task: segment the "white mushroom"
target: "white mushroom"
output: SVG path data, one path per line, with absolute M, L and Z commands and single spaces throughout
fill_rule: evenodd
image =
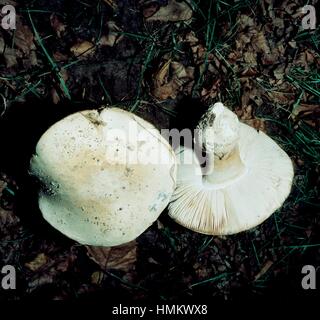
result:
M 272 213 L 280 207 L 290 192 L 293 178 L 293 168 L 291 160 L 278 144 L 265 134 L 245 124 L 240 123 L 236 115 L 220 103 L 215 103 L 208 111 L 200 121 L 198 127 L 200 135 L 196 135 L 196 143 L 201 151 L 206 153 L 206 166 L 201 164 L 199 151 L 180 146 L 176 152 L 178 159 L 178 169 L 177 186 L 169 207 L 169 215 L 180 224 L 190 229 L 204 234 L 221 235 L 234 234 L 254 227 L 266 220 Z
M 54 227 L 67 236 L 83 244 L 102 246 L 114 246 L 128 242 L 136 238 L 152 224 L 168 204 L 175 186 L 176 172 L 176 162 L 175 155 L 169 144 L 152 125 L 129 112 L 116 108 L 111 108 L 100 111 L 84 111 L 73 114 L 54 124 L 41 138 L 36 147 L 36 153 L 31 160 L 31 173 L 41 181 L 41 188 L 39 198 L 39 207 L 45 219 Z

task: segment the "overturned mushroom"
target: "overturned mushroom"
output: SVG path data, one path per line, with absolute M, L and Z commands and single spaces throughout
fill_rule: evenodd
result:
M 39 207 L 45 219 L 54 227 L 67 236 L 83 244 L 102 246 L 113 246 L 125 243 L 134 239 L 149 227 L 158 217 L 168 203 L 175 187 L 176 163 L 175 156 L 170 146 L 152 125 L 140 118 L 126 111 L 116 108 L 111 108 L 100 111 L 85 111 L 76 113 L 67 117 L 53 125 L 41 138 L 37 145 L 36 153 L 31 160 L 31 173 L 39 179 L 41 187 L 39 198 Z
M 206 234 L 219 235 L 234 234 L 254 227 L 261 223 L 280 207 L 290 192 L 293 178 L 293 168 L 291 160 L 287 155 L 272 139 L 262 132 L 240 122 L 235 114 L 220 103 L 216 103 L 208 111 L 200 121 L 198 127 L 200 135 L 196 135 L 196 145 L 200 146 L 200 151 L 205 153 L 206 165 L 202 166 L 200 153 L 189 148 L 181 146 L 176 152 L 178 159 L 178 169 L 177 186 L 169 207 L 169 215 L 180 224 L 192 230 Z

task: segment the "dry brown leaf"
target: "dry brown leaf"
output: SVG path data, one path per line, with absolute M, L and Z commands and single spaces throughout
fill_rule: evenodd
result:
M 185 37 L 184 41 L 188 42 L 190 46 L 194 46 L 198 44 L 199 43 L 199 39 L 198 39 L 193 31 L 188 32 L 185 36 Z
M 283 63 L 282 65 L 280 65 L 274 70 L 273 71 L 274 77 L 278 80 L 282 80 L 284 77 L 286 73 L 285 72 L 286 67 Z
M 264 32 L 260 31 L 262 32 L 257 32 L 252 38 L 252 47 L 253 47 L 255 51 L 262 53 L 270 53 L 270 48 L 267 40 L 265 36 Z
M 252 51 L 246 51 L 245 53 L 244 51 L 243 57 L 245 62 L 252 67 L 253 67 L 257 66 L 256 53 Z
M 160 21 L 167 22 L 169 21 L 174 22 L 188 20 L 192 18 L 193 13 L 191 8 L 186 2 L 182 1 L 183 2 L 178 2 L 175 0 L 169 0 L 168 4 L 166 6 L 160 7 L 160 8 L 155 14 L 145 19 L 148 21 Z
M 88 41 L 84 41 L 76 44 L 71 47 L 70 50 L 76 57 L 80 57 L 80 56 L 84 58 L 89 56 L 94 53 L 95 48 L 94 44 Z
M 282 105 L 286 105 L 291 104 L 294 100 L 295 96 L 294 93 L 283 92 L 277 91 L 267 91 L 266 94 L 269 100 Z
M 3 53 L 6 63 L 8 68 L 18 65 L 17 58 L 24 58 L 23 65 L 27 68 L 31 66 L 36 66 L 38 63 L 36 53 L 36 47 L 34 43 L 34 37 L 32 32 L 28 26 L 23 24 L 21 17 L 17 15 L 16 22 L 16 29 L 14 32 L 14 38 L 12 29 L 4 31 L 8 33 L 13 37 L 14 41 L 14 47 L 9 46 L 5 46 L 3 39 L 0 40 L 0 48 Z
M 236 112 L 238 116 L 241 120 L 248 120 L 253 118 L 252 110 L 252 106 L 250 105 L 246 105 L 244 106 L 240 109 L 236 111 Z
M 155 74 L 154 79 L 156 88 L 157 87 L 162 86 L 168 80 L 170 64 L 171 64 L 171 60 L 169 59 L 163 64 L 159 71 Z
M 31 50 L 35 50 L 36 48 L 33 41 L 34 41 L 34 37 L 32 32 L 28 26 L 22 24 L 20 19 L 18 19 L 17 22 L 17 28 L 15 32 L 15 47 L 16 47 L 22 51 L 25 55 L 29 54 Z
M 301 66 L 307 71 L 311 70 L 310 69 L 310 64 L 312 64 L 315 60 L 316 53 L 310 52 L 309 50 L 305 50 L 299 54 L 294 62 L 296 66 Z
M 36 271 L 42 267 L 48 262 L 48 257 L 43 253 L 39 253 L 34 260 L 30 262 L 25 264 L 26 267 L 32 271 Z
M 242 33 L 241 33 L 237 36 L 236 41 L 236 46 L 237 50 L 243 50 L 247 44 L 251 42 L 251 35 L 246 34 Z
M 248 120 L 243 120 L 244 123 L 256 129 L 256 130 L 266 132 L 266 126 L 264 120 L 260 119 L 246 119 Z
M 179 79 L 185 78 L 189 76 L 188 75 L 186 69 L 183 64 L 174 61 L 171 63 L 171 67 L 173 71 L 173 74 Z
M 104 273 L 100 271 L 98 271 L 94 272 L 91 276 L 91 283 L 93 284 L 97 284 L 97 285 L 101 284 L 104 278 Z
M 241 14 L 238 21 L 239 25 L 239 29 L 242 30 L 248 27 L 250 27 L 254 26 L 254 22 L 253 18 L 250 17 L 246 15 L 242 14 L 242 16 Z
M 54 54 L 53 52 L 53 57 L 56 62 L 63 62 L 68 60 L 68 56 L 59 52 L 55 52 Z
M 178 92 L 180 87 L 177 83 L 177 82 L 172 80 L 168 83 L 154 89 L 152 93 L 154 96 L 160 100 L 165 100 L 169 98 L 173 98 L 172 99 L 176 98 Z
M 182 87 L 194 79 L 194 68 L 190 67 L 187 68 L 182 64 L 178 62 L 172 61 L 169 59 L 162 65 L 159 71 L 157 71 L 153 77 L 153 88 L 152 92 L 153 96 L 160 100 L 164 100 L 170 98 L 175 98 Z
M 312 117 L 310 118 L 319 119 L 320 117 L 320 110 L 319 105 L 299 104 L 299 105 L 295 107 L 292 111 L 291 116 L 293 120 L 296 120 L 297 118 L 306 119 L 304 118 L 309 118 L 310 115 Z
M 292 113 L 294 116 L 298 116 L 300 113 L 309 114 L 307 113 L 312 113 L 316 111 L 318 111 L 320 106 L 318 105 L 301 104 L 295 108 L 294 109 L 292 112 Z
M 212 99 L 217 97 L 219 91 L 221 80 L 222 79 L 218 78 L 212 84 L 211 88 L 208 89 L 204 88 L 203 88 L 201 92 L 201 96 L 205 98 L 206 99 L 210 98 Z
M 104 247 L 90 246 L 86 246 L 88 256 L 101 267 L 102 270 L 113 269 L 119 270 L 127 272 L 133 269 L 135 265 L 136 259 L 137 243 L 136 241 L 132 241 L 121 246 L 111 247 Z
M 73 247 L 63 252 L 60 250 L 55 250 L 54 246 L 49 245 L 46 249 L 46 252 L 50 252 L 50 257 L 44 253 L 39 254 L 31 263 L 37 262 L 34 268 L 36 272 L 33 273 L 31 280 L 28 284 L 30 292 L 39 288 L 39 286 L 51 283 L 55 281 L 56 282 L 61 279 L 62 274 L 67 271 L 76 259 L 78 257 L 74 254 L 77 252 Z M 46 262 L 44 263 L 45 258 Z
M 17 65 L 18 64 L 17 59 L 17 53 L 15 49 L 10 48 L 6 48 L 4 52 L 4 58 L 6 63 L 6 67 L 9 68 L 11 68 Z

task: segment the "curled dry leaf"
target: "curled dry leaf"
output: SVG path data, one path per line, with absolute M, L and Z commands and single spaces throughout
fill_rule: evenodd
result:
M 28 26 L 22 24 L 21 19 L 17 19 L 17 27 L 15 33 L 15 47 L 16 47 L 22 51 L 25 55 L 29 54 L 31 50 L 35 50 L 36 48 L 34 42 L 34 37 L 32 32 Z
M 192 10 L 188 3 L 184 1 L 179 2 L 175 0 L 169 0 L 168 4 L 165 6 L 160 7 L 160 9 L 154 14 L 153 15 L 146 18 L 147 21 L 161 21 L 166 22 L 170 21 L 173 22 L 190 20 L 192 17 Z
M 90 246 L 86 246 L 88 255 L 90 259 L 91 259 L 100 266 L 102 270 L 113 269 L 119 270 L 127 272 L 133 269 L 135 265 L 136 259 L 137 246 L 137 242 L 135 240 L 121 246 L 111 247 L 104 247 Z
M 210 88 L 209 89 L 205 88 L 203 88 L 201 92 L 201 96 L 205 99 L 204 100 L 216 98 L 219 92 L 220 85 L 221 83 L 221 79 L 219 78 L 214 80 Z
M 253 110 L 251 105 L 247 105 L 235 111 L 241 121 L 246 124 L 260 131 L 266 132 L 266 125 L 264 120 L 255 118 L 253 114 Z
M 104 278 L 104 273 L 100 271 L 98 271 L 94 272 L 91 276 L 91 283 L 93 284 L 97 284 L 97 285 L 101 284 Z
M 270 53 L 270 50 L 269 45 L 265 36 L 264 32 L 260 31 L 262 32 L 257 32 L 257 34 L 252 37 L 252 45 L 254 49 L 256 52 L 265 53 Z
M 291 117 L 294 121 L 301 120 L 302 120 L 310 125 L 310 126 L 315 127 L 319 127 L 320 121 L 320 112 L 319 105 L 307 104 L 303 103 L 297 106 L 292 110 Z
M 63 54 L 60 52 L 54 52 L 53 55 L 54 60 L 57 62 L 63 62 L 68 60 L 68 56 L 64 54 Z
M 35 258 L 35 259 L 30 262 L 25 264 L 26 267 L 32 271 L 36 271 L 42 267 L 48 262 L 48 258 L 47 257 L 44 253 L 39 253 Z
M 17 53 L 15 49 L 10 48 L 6 48 L 4 53 L 4 57 L 6 65 L 7 68 L 11 68 L 17 65 L 18 64 L 17 59 Z
M 12 37 L 14 46 L 12 47 L 7 44 L 9 43 L 5 43 L 4 39 L 0 38 L 0 51 L 3 55 L 6 63 L 7 68 L 15 67 L 18 63 L 17 58 L 23 58 L 23 65 L 27 68 L 38 64 L 36 53 L 36 47 L 34 43 L 34 37 L 32 32 L 28 26 L 23 23 L 21 17 L 17 14 L 16 21 L 16 30 L 4 30 Z
M 76 44 L 71 47 L 70 50 L 73 54 L 74 56 L 78 57 L 82 56 L 81 57 L 85 58 L 89 56 L 94 53 L 95 48 L 94 44 L 88 41 L 84 41 Z
M 55 253 L 51 252 L 50 257 L 44 253 L 39 254 L 31 263 L 24 264 L 27 268 L 33 271 L 36 271 L 28 284 L 29 289 L 27 290 L 30 292 L 44 285 L 50 284 L 59 280 L 63 273 L 67 271 L 76 259 L 75 251 L 72 247 L 70 250 L 65 251 L 61 253 L 57 251 Z M 50 250 L 50 246 L 47 249 L 48 253 Z
M 254 19 L 247 15 L 243 14 L 241 15 L 240 16 L 238 20 L 239 25 L 239 29 L 242 30 L 248 27 L 250 27 L 254 26 Z
M 156 98 L 160 100 L 164 100 L 170 98 L 175 98 L 184 85 L 189 83 L 193 81 L 194 77 L 194 67 L 186 67 L 182 64 L 178 62 L 172 61 L 169 58 L 162 66 L 159 71 L 157 71 L 153 77 L 153 89 L 152 93 Z

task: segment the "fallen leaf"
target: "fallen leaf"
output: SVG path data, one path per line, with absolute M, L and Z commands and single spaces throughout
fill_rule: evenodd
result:
M 33 271 L 36 271 L 31 278 L 30 282 L 28 283 L 29 291 L 31 292 L 41 286 L 55 282 L 57 283 L 61 278 L 60 278 L 70 267 L 77 257 L 75 254 L 76 252 L 75 248 L 71 248 L 64 252 L 59 251 L 51 252 L 50 255 L 50 260 L 44 252 L 40 254 L 31 262 L 24 265 Z M 47 250 L 50 251 L 50 247 L 47 247 Z
M 170 64 L 171 64 L 171 60 L 170 59 L 166 61 L 160 69 L 155 75 L 154 78 L 156 88 L 157 87 L 162 86 L 168 80 Z
M 193 14 L 191 7 L 185 2 L 179 2 L 175 0 L 169 0 L 168 4 L 165 6 L 160 7 L 160 8 L 155 14 L 145 19 L 148 21 L 161 21 L 166 22 L 170 21 L 172 22 L 183 21 L 188 20 L 192 18 L 192 12 Z
M 84 58 L 89 56 L 94 52 L 95 48 L 94 44 L 88 41 L 84 41 L 76 44 L 71 47 L 70 50 L 76 57 L 84 57 Z
M 94 272 L 91 276 L 91 283 L 93 284 L 97 284 L 97 285 L 101 284 L 104 278 L 104 273 L 100 271 L 98 271 Z
M 5 59 L 6 65 L 7 68 L 11 68 L 17 65 L 18 64 L 17 59 L 17 53 L 15 49 L 10 48 L 6 48 L 3 54 Z
M 243 122 L 259 131 L 266 132 L 266 126 L 264 120 L 260 119 L 250 119 L 246 120 L 243 120 Z
M 134 268 L 136 260 L 137 243 L 136 241 L 132 241 L 128 243 L 120 246 L 112 247 L 104 247 L 90 246 L 86 246 L 88 255 L 90 259 L 91 259 L 100 266 L 102 270 L 113 269 L 119 270 L 127 272 Z
M 153 79 L 153 88 L 152 93 L 157 99 L 161 100 L 165 100 L 169 98 L 174 99 L 177 95 L 179 91 L 183 89 L 184 85 L 186 85 L 191 82 L 194 78 L 194 67 L 186 67 L 179 62 L 168 60 L 164 63 L 158 71 L 154 74 Z M 186 88 L 188 92 L 188 85 L 186 87 Z
M 31 50 L 35 50 L 36 48 L 34 42 L 34 37 L 32 32 L 28 26 L 27 25 L 23 25 L 20 19 L 18 19 L 17 22 L 17 28 L 15 32 L 15 36 L 14 41 L 15 47 L 16 47 L 22 51 L 25 55 L 29 54 Z
M 254 26 L 254 19 L 248 16 L 248 15 L 243 14 L 241 15 L 240 16 L 238 21 L 240 30 L 242 30 L 248 27 L 250 27 Z
M 256 57 L 257 57 L 255 52 L 251 51 L 245 51 L 243 57 L 245 62 L 251 66 L 257 66 L 257 64 Z
M 318 104 L 312 105 L 314 104 L 308 104 L 302 103 L 297 106 L 294 107 L 292 111 L 290 116 L 294 121 L 301 120 L 302 120 L 307 123 L 313 127 L 315 127 L 320 123 L 319 118 L 320 120 L 320 111 L 319 106 Z
M 54 60 L 57 62 L 63 62 L 68 60 L 68 56 L 59 52 L 54 52 L 53 55 Z
M 34 66 L 38 64 L 36 53 L 36 47 L 34 43 L 34 37 L 32 32 L 28 25 L 23 24 L 22 19 L 18 14 L 16 17 L 16 28 L 14 31 L 10 30 L 6 30 L 4 31 L 10 35 L 14 41 L 13 43 L 13 47 L 11 43 L 9 47 L 9 45 L 4 43 L 3 39 L 0 40 L 0 48 L 3 53 L 6 63 L 8 68 L 16 66 L 18 63 L 17 58 L 24 58 L 23 64 L 26 68 Z
M 36 271 L 42 267 L 48 262 L 48 257 L 43 253 L 39 253 L 34 260 L 30 262 L 25 264 L 26 267 L 32 271 Z
M 255 52 L 266 53 L 270 53 L 270 50 L 268 42 L 265 36 L 264 32 L 260 31 L 262 32 L 257 32 L 257 34 L 252 37 L 252 47 L 257 51 Z

